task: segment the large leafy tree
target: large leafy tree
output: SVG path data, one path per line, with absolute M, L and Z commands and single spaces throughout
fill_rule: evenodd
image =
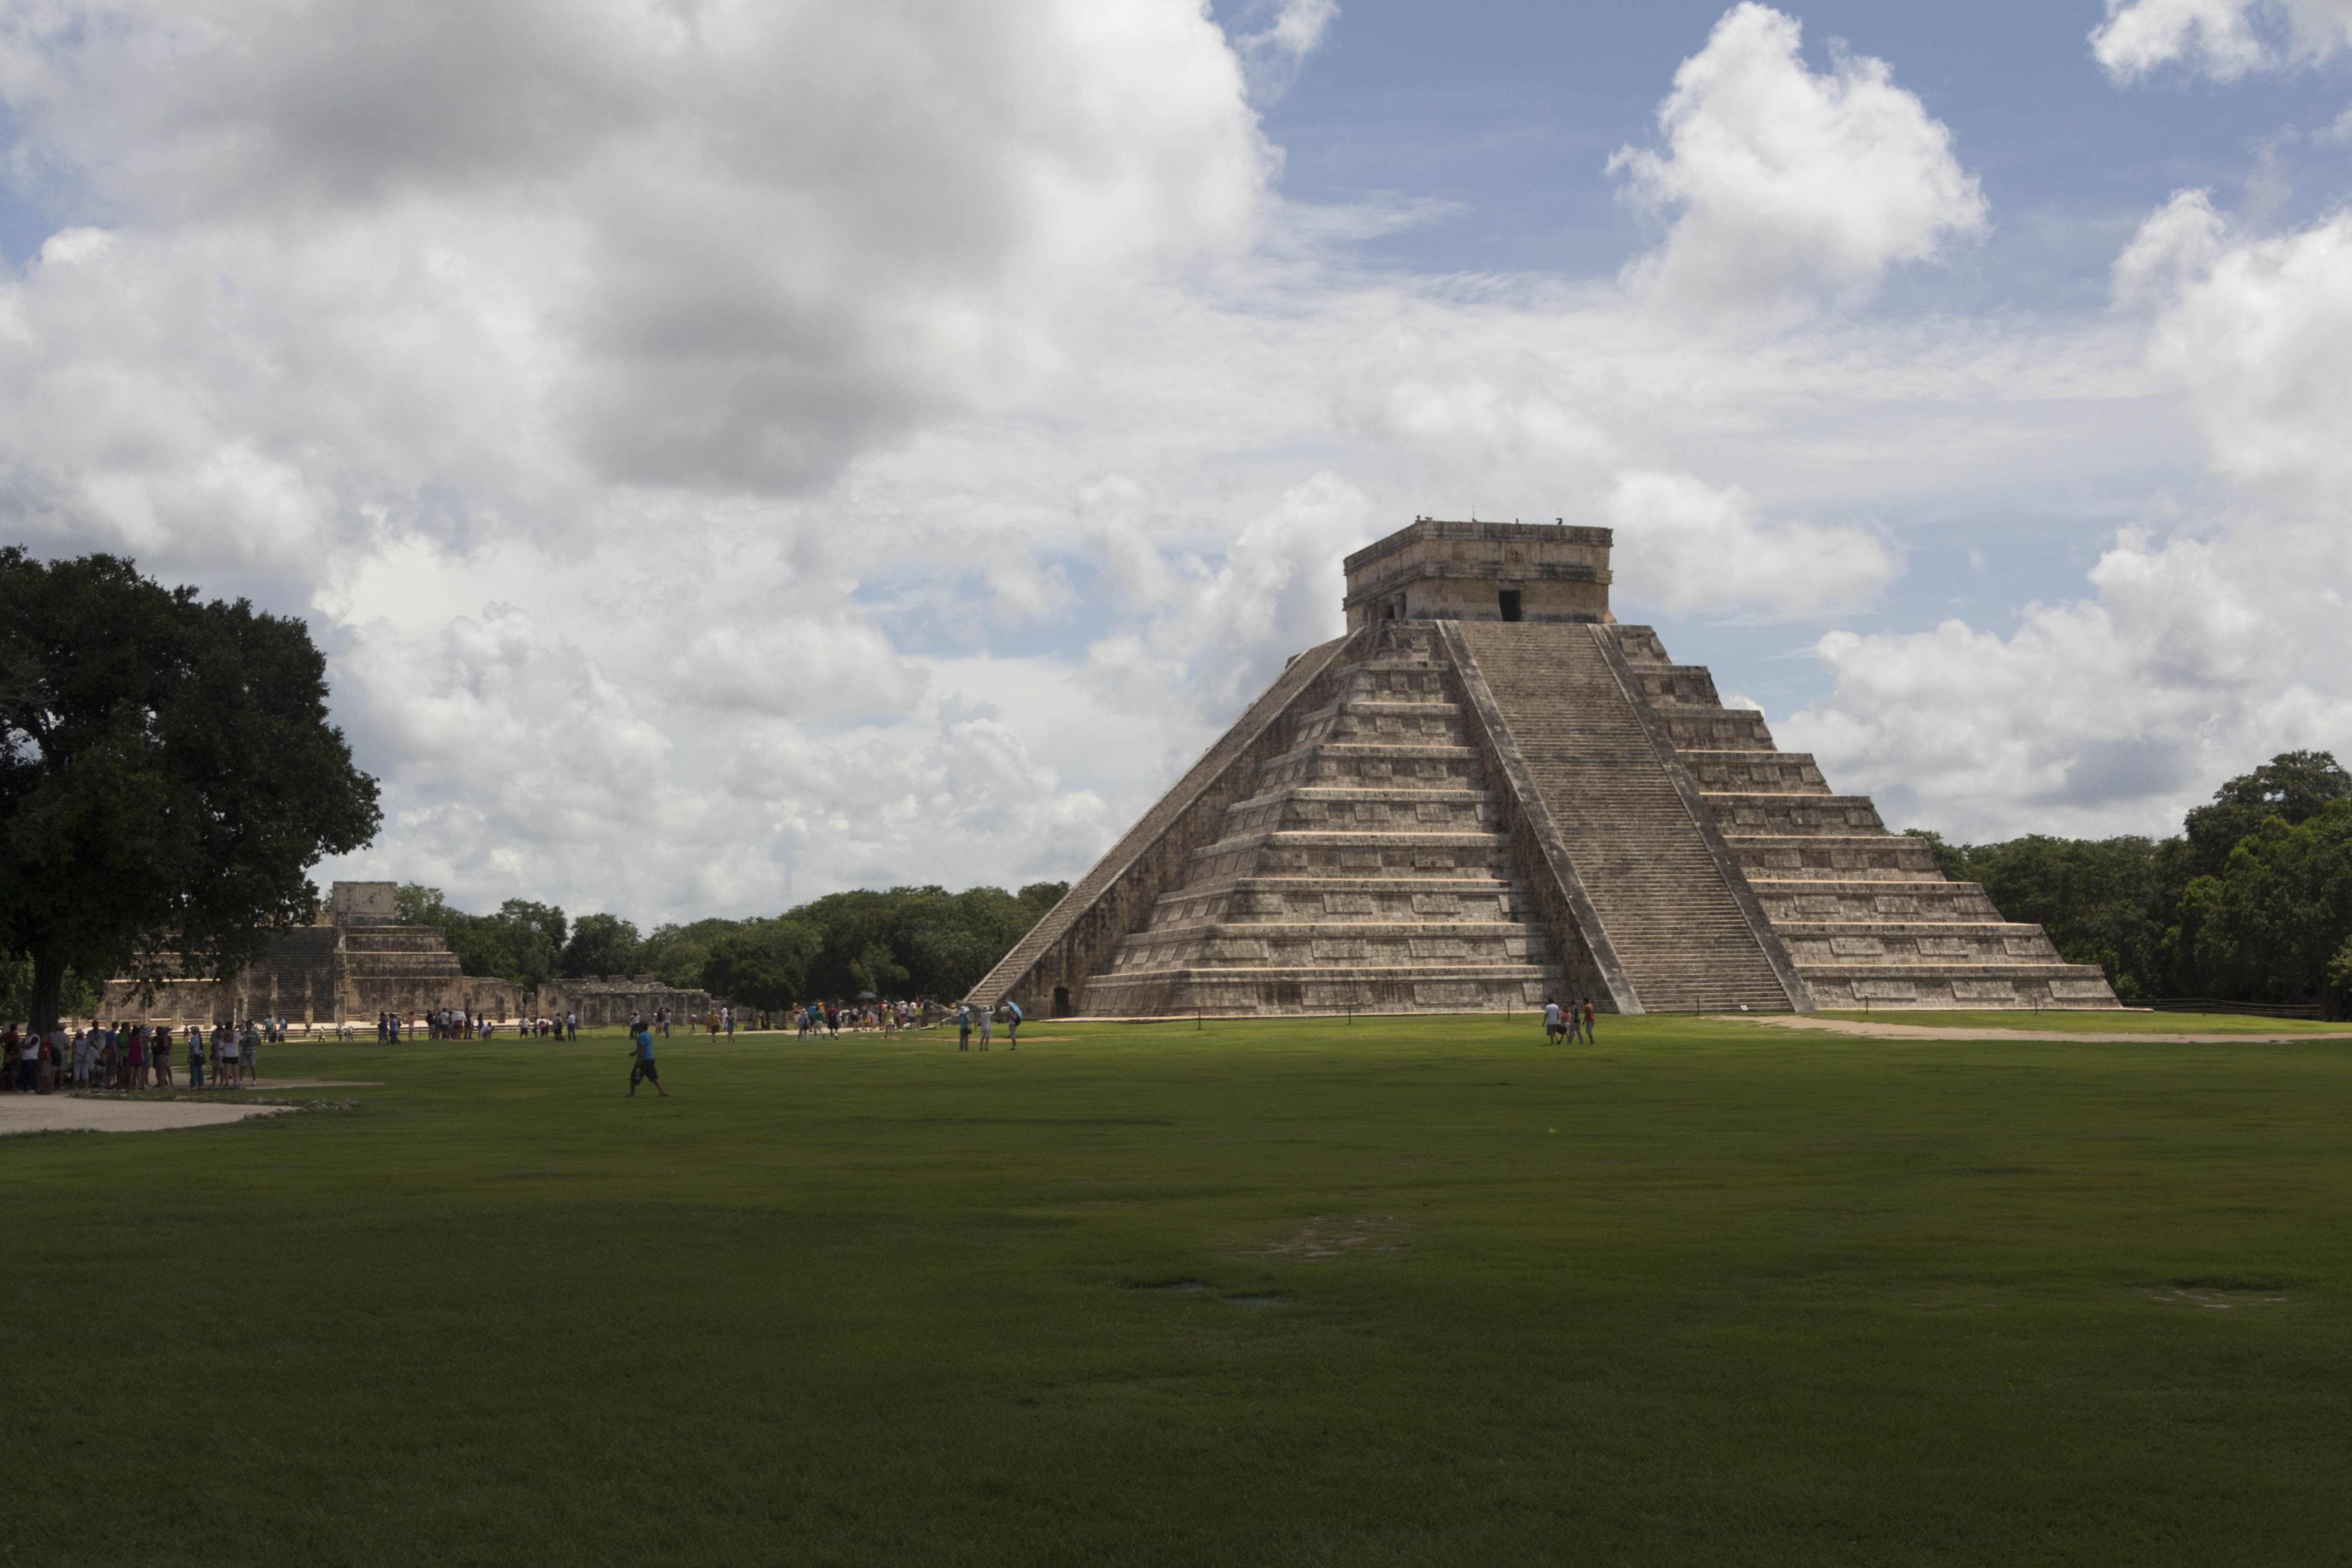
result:
M 814 927 L 788 916 L 748 922 L 719 938 L 709 949 L 703 969 L 704 987 L 719 997 L 764 1009 L 778 1010 L 806 995 L 810 966 L 821 946 L 821 935 Z
M 656 928 L 641 944 L 638 959 L 644 970 L 667 984 L 681 989 L 703 988 L 705 967 L 714 943 L 736 929 L 741 922 L 713 917 L 685 924 L 666 924 Z
M 2352 800 L 2338 800 L 2292 826 L 2282 813 L 2272 817 L 2235 846 L 2221 876 L 2192 880 L 2183 897 L 2184 915 L 2194 918 L 2196 952 L 2212 974 L 2228 987 L 2266 999 L 2301 1001 L 2319 996 L 2331 982 L 2332 963 L 2352 938 Z
M 642 943 L 637 929 L 629 920 L 600 911 L 578 918 L 562 954 L 561 973 L 569 978 L 630 975 L 636 972 Z
M 507 900 L 494 914 L 476 916 L 449 905 L 440 889 L 408 883 L 396 891 L 396 910 L 402 923 L 440 928 L 465 974 L 504 978 L 527 988 L 539 985 L 558 973 L 566 939 L 567 919 L 560 908 L 520 899 Z
M 0 942 L 31 963 L 29 1015 L 37 1027 L 55 1026 L 67 972 L 158 981 L 177 971 L 224 975 L 262 955 L 269 930 L 310 921 L 318 899 L 307 871 L 322 856 L 355 850 L 372 839 L 380 819 L 375 782 L 355 766 L 341 733 L 327 721 L 325 661 L 301 622 L 155 584 L 127 560 L 102 554 L 46 563 L 9 546 L 0 558 Z
M 2183 826 L 2189 848 L 2188 876 L 2221 875 L 2235 847 L 2273 817 L 2295 827 L 2318 815 L 2336 800 L 2352 799 L 2352 777 L 2329 752 L 2300 751 L 2283 753 L 2220 786 L 2211 804 L 2188 811 Z

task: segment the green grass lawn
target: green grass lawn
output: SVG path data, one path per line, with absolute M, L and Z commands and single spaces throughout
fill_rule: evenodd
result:
M 2032 1011 L 2015 1009 L 1960 1010 L 1888 1009 L 1870 1010 L 1823 1010 L 1819 1016 L 1873 1024 L 1942 1028 L 1988 1028 L 2116 1035 L 2147 1034 L 2224 1036 L 2310 1035 L 2352 1037 L 2352 1023 L 2277 1018 L 2226 1014 L 2179 1013 L 2122 1009 Z
M 2284 1563 L 2344 1562 L 2352 1532 L 2352 1049 L 2333 1044 L 1903 1043 L 1660 1017 L 1603 1020 L 1598 1048 L 1548 1049 L 1531 1024 L 1466 1018 L 1127 1027 L 1034 1023 L 1023 1050 L 961 1054 L 938 1038 L 666 1045 L 669 1100 L 626 1099 L 622 1043 L 278 1047 L 269 1071 L 384 1080 L 359 1107 L 171 1133 L 0 1139 L 0 1298 L 12 1335 L 0 1409 L 0 1563 Z

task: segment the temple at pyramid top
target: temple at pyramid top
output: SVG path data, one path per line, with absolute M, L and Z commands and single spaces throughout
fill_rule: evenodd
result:
M 1413 523 L 1345 558 L 1345 606 L 1349 631 L 1361 630 L 1375 621 L 1449 619 L 1541 623 L 1609 624 L 1611 529 L 1417 519 Z
M 1779 750 L 1760 711 L 1724 707 L 1708 669 L 1673 662 L 1652 627 L 1619 625 L 1609 611 L 1611 530 L 1421 520 L 1346 559 L 1346 635 L 1305 651 L 968 996 L 982 1005 L 1014 998 L 1032 1015 L 1116 1016 L 1521 1010 L 1584 997 L 1609 1012 L 1849 1007 L 2102 1007 L 2116 1004 L 2098 967 L 2064 963 L 2041 927 L 2004 921 L 1979 885 L 1948 881 L 1925 840 L 1889 832 L 1868 797 L 1833 793 L 1812 756 Z

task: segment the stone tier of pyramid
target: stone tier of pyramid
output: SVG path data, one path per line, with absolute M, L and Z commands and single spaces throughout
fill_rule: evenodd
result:
M 2063 963 L 2040 927 L 2004 921 L 1979 886 L 1945 880 L 1924 841 L 1889 833 L 1867 797 L 1834 795 L 1810 755 L 1779 752 L 1759 712 L 1723 708 L 1706 668 L 1674 664 L 1651 628 L 1613 625 L 1606 614 L 1608 531 L 1422 521 L 1349 560 L 1350 634 L 1306 653 L 971 994 L 985 1005 L 1011 997 L 1037 1016 L 1160 1016 L 1534 1009 L 1548 997 L 1590 996 L 1606 1011 L 2115 1005 L 2099 969 Z
M 226 982 L 194 976 L 168 979 L 152 987 L 126 979 L 109 982 L 100 1016 L 177 1024 L 275 1017 L 307 1026 L 371 1019 L 380 1011 L 413 1015 L 450 1007 L 505 1019 L 521 1011 L 521 989 L 504 979 L 465 975 L 441 929 L 394 924 L 394 884 L 338 882 L 318 924 L 271 932 L 263 959 Z

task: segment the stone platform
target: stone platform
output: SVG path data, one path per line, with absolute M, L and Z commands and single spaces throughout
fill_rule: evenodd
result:
M 499 1018 L 516 1017 L 522 1005 L 521 988 L 504 979 L 465 975 L 441 929 L 395 924 L 391 883 L 335 883 L 318 924 L 270 933 L 264 959 L 226 982 L 194 976 L 171 978 L 148 994 L 127 979 L 110 982 L 100 1005 L 102 1018 L 178 1025 L 278 1016 L 300 1026 L 371 1022 L 381 1012 L 408 1016 L 448 1008 Z

